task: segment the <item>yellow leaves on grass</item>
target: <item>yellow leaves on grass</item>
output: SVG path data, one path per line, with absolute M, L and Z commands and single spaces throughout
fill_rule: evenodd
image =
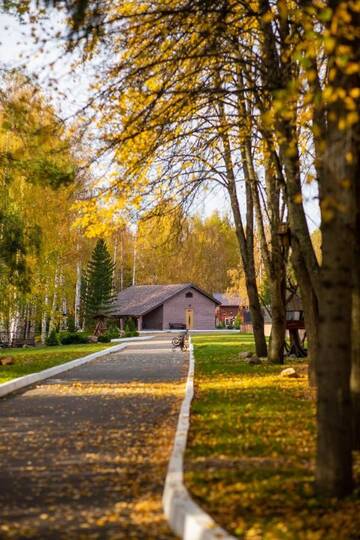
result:
M 198 337 L 194 338 L 196 362 L 195 382 L 197 387 L 197 396 L 193 406 L 191 428 L 186 460 L 186 483 L 191 492 L 219 524 L 243 540 L 347 540 L 356 536 L 360 526 L 360 502 L 353 499 L 342 501 L 321 501 L 316 498 L 313 482 L 315 435 L 315 405 L 313 392 L 309 389 L 306 376 L 299 379 L 284 379 L 278 375 L 282 367 L 264 363 L 260 366 L 251 368 L 239 360 L 239 349 L 249 350 L 248 336 Z M 297 364 L 297 369 L 306 370 L 306 366 Z

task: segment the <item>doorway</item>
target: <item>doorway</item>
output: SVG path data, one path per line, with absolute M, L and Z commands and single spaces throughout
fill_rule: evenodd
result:
M 187 308 L 185 311 L 186 328 L 188 329 L 188 330 L 193 328 L 193 322 L 194 318 L 193 309 L 191 308 Z

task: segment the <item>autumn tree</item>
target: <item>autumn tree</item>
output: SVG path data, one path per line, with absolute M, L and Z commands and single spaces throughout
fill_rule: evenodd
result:
M 172 212 L 144 219 L 138 224 L 137 283 L 147 283 L 152 284 L 193 282 L 208 292 L 225 291 L 231 283 L 227 271 L 238 266 L 239 260 L 235 230 L 229 219 L 214 213 L 207 217 L 185 215 L 180 208 Z
M 260 211 L 273 210 L 269 222 L 275 232 L 278 223 L 288 221 L 291 244 L 291 258 L 303 300 L 311 360 L 315 363 L 317 390 L 318 432 L 316 478 L 319 492 L 336 496 L 344 496 L 352 490 L 352 432 L 359 419 L 352 414 L 352 403 L 357 409 L 359 392 L 358 346 L 353 321 L 357 321 L 358 243 L 356 232 L 358 223 L 359 121 L 359 13 L 356 2 L 332 0 L 315 3 L 259 0 L 255 2 L 220 1 L 215 4 L 203 1 L 148 4 L 118 1 L 114 4 L 88 1 L 81 2 L 81 9 L 71 3 L 70 46 L 86 43 L 85 52 L 91 56 L 100 50 L 105 39 L 113 54 L 97 77 L 105 81 L 95 105 L 102 113 L 104 151 L 112 150 L 120 171 L 118 187 L 131 185 L 145 198 L 169 196 L 191 201 L 202 186 L 214 178 L 223 185 L 230 197 L 256 331 L 257 351 L 264 348 L 253 263 L 253 211 L 260 218 L 257 195 L 261 195 L 258 179 L 251 179 L 251 159 L 261 140 L 267 202 L 260 200 Z M 321 214 L 322 258 L 320 265 L 312 244 L 303 201 L 303 185 L 309 160 L 318 188 Z M 272 263 L 280 265 L 280 276 L 274 296 L 281 299 L 284 267 L 279 239 L 274 232 L 271 236 Z M 238 196 L 239 178 L 244 184 L 246 209 L 241 208 Z M 245 116 L 251 120 L 251 141 L 240 127 Z M 279 305 L 279 336 L 283 327 L 283 306 Z M 246 97 L 245 110 L 239 115 L 243 104 L 236 99 Z M 286 203 L 285 215 L 281 211 L 282 200 Z M 351 370 L 353 395 L 349 391 Z
M 34 287 L 35 275 L 38 269 L 37 264 L 44 245 L 43 229 L 39 223 L 47 210 L 43 205 L 38 216 L 36 212 L 39 208 L 37 196 L 44 204 L 44 192 L 51 193 L 54 199 L 60 191 L 73 184 L 76 174 L 76 160 L 72 154 L 69 136 L 51 106 L 41 94 L 38 87 L 19 72 L 7 72 L 3 77 L 0 92 L 0 186 L 1 193 L 0 206 L 0 227 L 1 267 L 0 281 L 1 293 L 1 314 L 2 324 L 11 341 L 16 332 L 21 317 L 31 318 L 35 316 L 36 306 L 29 303 Z
M 75 177 L 75 164 L 70 156 L 69 147 L 61 124 L 54 111 L 38 93 L 38 88 L 17 71 L 4 74 L 0 91 L 0 183 L 1 195 L 0 218 L 2 253 L 1 260 L 11 274 L 11 279 L 23 280 L 23 285 L 27 287 L 26 266 L 26 254 L 32 247 L 39 248 L 39 231 L 36 225 L 27 226 L 18 211 L 15 196 L 21 183 L 29 183 L 55 188 L 72 183 Z

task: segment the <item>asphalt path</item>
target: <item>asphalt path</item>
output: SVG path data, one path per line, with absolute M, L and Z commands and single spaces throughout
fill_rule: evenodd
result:
M 144 342 L 133 343 L 123 351 L 109 354 L 88 364 L 59 375 L 23 392 L 0 399 L 0 538 L 33 539 L 174 539 L 162 514 L 161 499 L 164 481 L 183 393 L 187 366 L 187 354 L 171 350 L 171 336 L 166 335 Z

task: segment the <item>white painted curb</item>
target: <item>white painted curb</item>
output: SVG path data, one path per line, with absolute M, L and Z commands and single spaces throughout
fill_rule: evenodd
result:
M 231 536 L 214 522 L 214 520 L 195 503 L 190 496 L 183 482 L 183 465 L 190 420 L 190 407 L 194 391 L 194 357 L 193 346 L 190 339 L 189 370 L 186 385 L 185 396 L 181 408 L 172 452 L 168 468 L 163 495 L 163 507 L 165 515 L 172 529 L 178 536 L 184 540 L 235 540 L 235 537 Z
M 223 335 L 230 334 L 241 334 L 240 330 L 207 329 L 191 329 L 188 334 L 219 334 Z M 178 330 L 170 329 L 166 329 L 164 330 L 141 330 L 139 334 L 163 334 L 174 333 L 178 334 L 185 331 L 185 329 L 176 329 Z
M 80 366 L 104 355 L 122 350 L 127 347 L 126 343 L 121 345 L 118 345 L 104 349 L 83 357 L 49 368 L 42 371 L 20 377 L 4 383 L 0 384 L 0 398 L 22 388 L 26 387 L 43 380 L 58 374 Z
M 111 339 L 111 342 L 114 343 L 129 343 L 139 341 L 143 341 L 152 339 L 156 336 L 152 335 L 149 335 L 151 336 L 141 336 L 125 338 L 117 338 Z

